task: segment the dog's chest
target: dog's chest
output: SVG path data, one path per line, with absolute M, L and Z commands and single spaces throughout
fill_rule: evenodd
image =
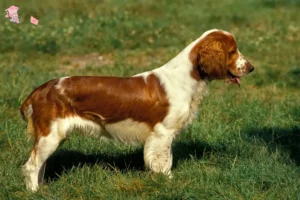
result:
M 208 84 L 206 81 L 202 81 L 198 83 L 198 84 L 195 91 L 188 102 L 182 102 L 182 103 L 180 107 L 182 108 L 178 110 L 172 114 L 175 118 L 174 122 L 174 126 L 178 128 L 175 128 L 180 130 L 186 127 L 187 125 L 192 123 L 194 119 L 198 116 L 199 106 L 201 102 L 202 102 L 204 97 L 208 92 Z

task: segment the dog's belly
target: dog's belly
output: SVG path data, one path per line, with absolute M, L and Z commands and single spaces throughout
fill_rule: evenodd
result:
M 120 121 L 115 123 L 105 124 L 104 129 L 105 127 L 104 133 L 102 133 L 102 135 L 114 140 L 127 144 L 141 143 L 145 143 L 146 138 L 150 136 L 152 131 L 148 125 L 142 122 L 140 122 L 134 121 L 130 119 L 125 119 L 127 120 Z
M 57 129 L 62 138 L 66 137 L 64 134 L 72 131 L 73 130 L 78 130 L 83 133 L 90 135 L 103 137 L 123 143 L 127 144 L 144 143 L 147 138 L 151 135 L 152 131 L 146 123 L 135 121 L 128 119 L 113 123 L 107 123 L 99 124 L 93 121 L 88 120 L 82 118 L 78 116 L 74 116 L 72 117 L 68 117 L 63 119 L 59 119 L 55 120 L 52 124 L 52 129 Z

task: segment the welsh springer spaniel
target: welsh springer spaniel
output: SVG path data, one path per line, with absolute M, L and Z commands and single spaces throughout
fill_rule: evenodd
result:
M 210 82 L 214 79 L 224 79 L 228 82 L 240 84 L 240 76 L 244 76 L 253 71 L 254 68 L 239 51 L 233 35 L 225 31 L 215 29 L 206 32 L 199 38 L 193 42 L 174 58 L 159 68 L 130 77 L 80 76 L 73 76 L 52 80 L 36 88 L 29 96 L 21 106 L 21 114 L 28 122 L 28 130 L 35 138 L 34 146 L 29 159 L 22 168 L 27 188 L 33 191 L 37 190 L 42 178 L 45 166 L 45 162 L 72 130 L 77 129 L 89 134 L 105 137 L 117 141 L 129 144 L 140 142 L 144 144 L 144 159 L 146 167 L 155 172 L 160 172 L 171 176 L 172 156 L 171 146 L 175 136 L 195 118 L 200 104 L 208 88 Z

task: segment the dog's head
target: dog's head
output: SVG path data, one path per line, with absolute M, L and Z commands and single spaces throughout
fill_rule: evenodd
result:
M 190 53 L 190 59 L 195 69 L 197 69 L 200 76 L 202 78 L 206 77 L 210 79 L 226 79 L 227 82 L 232 83 L 238 83 L 240 86 L 240 78 L 238 77 L 244 76 L 253 71 L 254 67 L 250 63 L 240 52 L 237 45 L 233 35 L 225 31 L 219 30 L 213 29 L 215 30 L 208 31 L 203 34 L 192 49 Z

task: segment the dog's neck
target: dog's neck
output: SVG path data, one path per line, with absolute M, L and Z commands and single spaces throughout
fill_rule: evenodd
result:
M 201 76 L 200 80 L 196 80 L 193 76 L 192 78 L 192 72 L 194 68 L 189 56 L 191 51 L 196 44 L 204 37 L 202 36 L 196 40 L 189 45 L 184 49 L 176 56 L 164 65 L 152 71 L 155 72 L 159 72 L 155 74 L 161 77 L 161 82 L 167 82 L 162 84 L 169 84 L 171 88 L 172 87 L 176 87 L 179 90 L 183 90 L 188 91 L 189 96 L 194 96 L 195 93 L 199 90 L 198 87 L 203 87 L 205 84 L 205 87 L 209 85 L 210 81 L 209 79 L 204 77 L 198 71 L 200 78 Z
M 191 50 L 198 41 L 199 39 L 192 43 L 188 46 L 175 57 L 167 63 L 161 67 L 152 71 L 160 78 L 161 83 L 166 89 L 171 104 L 176 106 L 172 106 L 170 112 L 173 112 L 177 114 L 170 116 L 176 116 L 180 115 L 184 113 L 187 116 L 182 117 L 182 122 L 183 126 L 182 128 L 191 123 L 193 119 L 197 116 L 199 104 L 203 101 L 204 96 L 208 93 L 209 80 L 205 78 L 204 79 L 196 80 L 192 75 L 193 65 L 189 58 L 189 54 Z

